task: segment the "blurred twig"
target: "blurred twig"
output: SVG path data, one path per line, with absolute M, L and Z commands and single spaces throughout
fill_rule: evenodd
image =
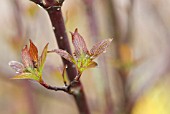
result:
M 16 22 L 17 34 L 18 36 L 15 38 L 21 39 L 18 37 L 22 37 L 22 33 L 23 35 L 22 31 L 23 33 L 22 26 L 21 14 L 21 10 L 20 5 L 18 0 L 14 0 L 12 1 L 14 9 L 13 12 L 14 10 L 14 17 Z
M 123 35 L 122 34 L 120 23 L 121 23 L 118 17 L 118 13 L 116 7 L 116 0 L 107 0 L 108 12 L 110 20 L 108 24 L 110 33 L 114 33 L 114 39 L 115 37 L 114 44 L 115 44 L 113 48 L 115 51 L 115 60 L 119 61 L 121 63 L 119 64 L 124 64 L 123 60 L 122 59 L 121 51 L 121 47 L 126 45 L 129 46 L 129 39 L 131 35 L 131 14 L 130 16 L 132 9 L 133 6 L 131 6 L 128 8 L 127 8 L 128 18 L 127 28 L 128 30 L 127 34 Z M 116 77 L 122 82 L 117 86 L 120 86 L 121 90 L 120 93 L 122 93 L 121 98 L 121 103 L 120 103 L 122 107 L 121 108 L 122 112 L 127 114 L 130 112 L 127 112 L 126 107 L 128 104 L 127 100 L 126 85 L 126 79 L 128 74 L 127 73 L 123 67 L 118 67 L 120 68 L 116 68 L 117 74 L 118 72 L 119 77 Z M 125 38 L 122 38 L 122 36 L 126 36 L 126 40 Z
M 23 35 L 22 20 L 21 13 L 22 9 L 20 7 L 19 1 L 17 0 L 12 0 L 12 2 L 11 2 L 14 8 L 14 17 L 16 24 L 17 35 L 12 39 L 12 44 L 15 48 L 16 53 L 21 52 L 17 50 L 21 49 L 19 47 L 22 45 L 23 41 Z M 29 113 L 33 114 L 37 114 L 37 109 L 33 99 L 32 93 L 30 91 L 34 90 L 33 89 L 30 84 L 29 82 L 24 83 L 26 82 L 22 83 L 21 83 L 24 88 L 26 84 L 27 86 L 26 85 L 26 90 L 25 94 L 27 95 L 25 95 L 28 101 L 28 103 L 27 101 L 29 107 L 28 107 L 30 112 Z
M 94 1 L 92 0 L 83 0 L 85 4 L 86 8 L 86 11 L 88 19 L 90 31 L 92 35 L 94 41 L 96 42 L 99 40 L 97 39 L 99 35 L 99 30 L 97 24 L 97 22 L 94 9 L 95 5 L 94 6 Z
M 110 114 L 114 114 L 114 105 L 112 101 L 111 93 L 111 89 L 109 85 L 110 85 L 109 80 L 108 72 L 107 69 L 107 65 L 104 63 L 106 63 L 106 59 L 105 57 L 101 57 L 99 63 L 104 67 L 101 67 L 105 69 L 103 71 L 105 72 L 101 72 L 103 73 L 101 74 L 106 76 L 102 76 L 104 83 L 104 91 L 106 102 L 105 113 Z M 86 6 L 86 11 L 88 19 L 89 24 L 89 28 L 92 36 L 92 40 L 95 42 L 98 42 L 99 37 L 100 38 L 98 26 L 97 21 L 95 14 L 94 7 L 95 9 L 95 5 L 93 0 L 83 0 Z
M 160 52 L 158 56 L 156 57 L 151 57 L 149 58 L 153 60 L 149 60 L 154 62 L 157 61 L 155 62 L 160 64 L 154 66 L 157 66 L 156 69 L 150 69 L 150 72 L 154 71 L 154 73 L 152 73 L 146 81 L 142 83 L 138 89 L 138 90 L 134 91 L 136 92 L 132 94 L 134 95 L 130 95 L 128 101 L 127 111 L 130 113 L 132 112 L 133 107 L 137 101 L 143 94 L 144 93 L 152 87 L 158 82 L 160 81 L 160 77 L 162 78 L 164 78 L 160 76 L 166 75 L 167 72 L 169 72 L 170 64 L 168 61 L 169 61 L 169 57 L 170 55 L 168 49 L 166 50 L 165 48 L 164 52 Z M 156 19 L 157 23 L 157 26 L 161 25 L 162 28 L 159 29 L 163 29 L 164 33 L 166 37 L 166 41 L 169 42 L 169 35 L 170 37 L 169 31 L 167 25 L 164 21 L 161 15 L 159 14 L 158 7 L 155 6 L 152 2 L 153 1 L 143 1 L 145 5 L 148 5 L 145 7 L 149 7 L 149 9 L 153 17 L 152 18 Z M 136 4 L 135 0 L 131 0 L 131 4 L 134 5 Z M 134 10 L 136 9 L 131 9 L 131 13 Z M 146 60 L 142 62 L 149 62 Z M 165 67 L 160 67 L 160 66 L 164 66 Z M 129 81 L 132 82 L 132 80 Z M 128 23 L 131 24 L 133 23 Z M 131 8 L 133 8 L 132 6 Z M 155 40 L 157 40 L 156 38 Z M 138 75 L 137 73 L 136 75 Z

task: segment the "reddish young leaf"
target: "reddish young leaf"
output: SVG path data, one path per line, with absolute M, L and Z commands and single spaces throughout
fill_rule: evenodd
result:
M 78 29 L 76 29 L 74 33 L 71 33 L 72 37 L 72 42 L 74 46 L 75 50 L 74 54 L 75 54 L 76 57 L 78 57 L 82 54 L 84 53 L 85 54 L 89 54 L 86 44 L 82 36 L 78 33 Z
M 104 40 L 100 42 L 99 42 L 93 46 L 91 50 L 90 49 L 90 54 L 92 58 L 93 59 L 94 59 L 99 55 L 105 51 L 106 49 L 110 44 L 112 40 L 113 39 L 107 39 L 105 40 Z
M 43 51 L 39 59 L 38 63 L 40 72 L 42 72 L 42 68 L 43 69 L 46 58 L 47 55 L 48 43 L 47 43 L 43 50 Z
M 22 63 L 15 61 L 11 61 L 8 63 L 11 68 L 13 68 L 16 72 L 17 73 L 22 73 L 24 70 L 24 65 Z
M 22 49 L 22 54 L 21 52 L 22 57 L 22 61 L 24 65 L 26 68 L 29 67 L 33 67 L 33 65 L 31 57 L 28 50 L 27 45 Z
M 58 54 L 62 57 L 69 61 L 74 63 L 74 59 L 67 51 L 60 49 L 55 49 L 51 51 L 47 51 L 50 52 L 54 52 Z
M 37 63 L 38 61 L 38 52 L 37 48 L 30 39 L 30 44 L 29 53 L 33 61 Z
M 23 64 L 16 61 L 11 61 L 9 62 L 9 66 L 10 66 L 17 71 L 15 72 L 20 74 L 18 74 L 18 75 L 12 78 L 13 79 L 30 79 L 35 80 L 40 82 L 41 80 L 42 82 L 42 72 L 44 65 L 44 63 L 46 59 L 47 54 L 47 50 L 48 44 L 45 46 L 41 55 L 39 59 L 38 56 L 38 52 L 37 48 L 33 43 L 30 39 L 30 49 L 28 50 L 27 44 L 22 50 L 22 54 L 21 52 L 22 60 L 22 61 L 24 65 L 21 65 Z

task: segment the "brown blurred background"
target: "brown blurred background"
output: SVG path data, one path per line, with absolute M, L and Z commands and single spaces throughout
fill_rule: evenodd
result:
M 85 71 L 81 79 L 84 87 L 89 107 L 92 114 L 170 114 L 170 93 L 169 89 L 170 83 L 169 73 L 170 67 L 170 50 L 170 6 L 170 0 L 65 0 L 62 9 L 66 27 L 70 42 L 71 42 L 69 31 L 74 31 L 75 28 L 78 28 L 80 33 L 84 38 L 89 49 L 97 42 L 107 38 L 113 38 L 113 41 L 106 53 L 101 56 L 96 60 L 99 65 L 97 68 L 90 69 Z M 1 63 L 0 68 L 0 114 L 78 114 L 76 105 L 72 96 L 62 92 L 55 92 L 47 90 L 35 82 L 19 80 L 8 79 L 16 74 L 8 65 L 8 62 L 12 60 L 21 61 L 20 52 L 23 46 L 31 39 L 37 46 L 41 52 L 46 43 L 49 42 L 49 49 L 58 48 L 54 35 L 50 20 L 46 11 L 28 0 L 1 0 L 0 9 L 0 59 Z M 63 86 L 62 79 L 59 69 L 63 66 L 59 56 L 54 54 L 48 55 L 43 74 L 43 77 L 50 85 Z

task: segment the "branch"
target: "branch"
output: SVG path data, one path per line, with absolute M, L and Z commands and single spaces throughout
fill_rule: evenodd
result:
M 77 85 L 78 87 L 79 81 L 78 82 L 76 78 L 72 81 L 71 82 L 69 85 L 66 85 L 62 87 L 58 87 L 49 85 L 42 80 L 40 83 L 41 85 L 47 89 L 57 91 L 61 91 L 65 92 L 69 94 L 75 95 L 76 97 L 76 92 L 75 94 L 73 90 L 72 92 L 72 88 L 76 87 Z M 79 77 L 81 76 L 77 76 L 75 77 Z M 65 83 L 64 82 L 64 84 L 65 84 Z
M 55 27 L 54 31 L 59 48 L 65 50 L 71 54 L 71 49 L 69 43 L 68 36 L 67 36 L 65 27 L 63 18 L 61 10 L 61 8 L 57 7 L 52 7 L 47 10 L 51 20 L 53 27 L 54 29 Z M 85 96 L 81 82 L 79 82 L 78 81 L 77 86 L 80 88 L 79 93 L 78 95 L 74 95 L 74 98 L 75 100 L 80 113 L 83 114 L 90 114 L 87 104 Z M 64 65 L 67 65 L 68 66 L 67 70 L 67 74 L 70 81 L 72 81 L 77 74 L 77 72 L 75 68 L 74 69 L 73 64 L 68 61 L 66 61 L 66 60 L 62 58 Z
M 43 1 L 47 4 L 43 4 L 40 0 L 30 0 L 33 2 L 40 5 L 41 6 L 48 12 L 52 25 L 54 29 L 54 32 L 56 39 L 59 48 L 65 50 L 69 53 L 71 54 L 71 49 L 69 43 L 68 37 L 66 33 L 66 31 L 62 14 L 61 9 L 62 5 L 64 1 L 65 0 L 59 0 L 55 2 L 54 1 L 56 0 L 47 0 Z M 76 87 L 78 87 L 79 89 L 79 90 L 78 94 L 75 94 L 73 95 L 79 111 L 79 113 L 84 114 L 90 114 L 87 104 L 86 99 L 81 82 L 80 81 L 76 82 Z M 53 87 L 42 83 L 42 85 L 48 89 L 54 90 L 69 91 L 65 89 L 68 88 L 70 91 L 72 87 L 75 84 L 74 79 L 76 75 L 77 77 L 77 72 L 75 68 L 74 69 L 73 64 L 66 60 L 62 58 L 63 63 L 69 67 L 65 70 L 67 70 L 67 74 L 70 81 L 71 82 L 69 86 L 65 88 Z
M 63 91 L 69 93 L 67 90 L 67 87 L 66 86 L 62 87 L 57 87 L 49 85 L 43 81 L 39 83 L 41 84 L 41 85 L 47 89 L 57 91 Z

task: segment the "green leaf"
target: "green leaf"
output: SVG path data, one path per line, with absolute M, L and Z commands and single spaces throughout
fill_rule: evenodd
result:
M 87 69 L 89 68 L 93 68 L 97 66 L 98 64 L 96 62 L 89 60 L 91 59 L 86 59 L 85 57 L 85 59 L 78 62 L 77 62 L 76 66 L 77 64 L 77 69 L 81 72 L 82 72 Z
M 47 43 L 43 50 L 43 51 L 40 57 L 38 62 L 40 73 L 42 72 L 46 58 L 47 55 L 48 43 Z
M 24 73 L 17 75 L 10 79 L 30 79 L 38 81 L 40 80 L 41 76 L 39 77 L 31 73 Z

